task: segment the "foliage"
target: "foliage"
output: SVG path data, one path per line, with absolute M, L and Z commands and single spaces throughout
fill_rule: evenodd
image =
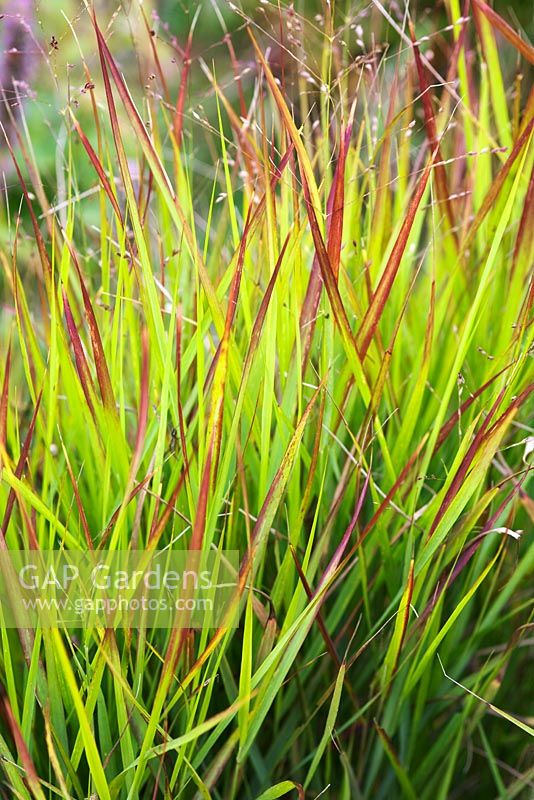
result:
M 268 2 L 245 12 L 232 5 L 219 20 L 237 30 L 239 50 L 227 35 L 216 59 L 195 49 L 195 32 L 175 42 L 134 4 L 128 19 L 136 32 L 141 78 L 114 55 L 114 26 L 126 27 L 127 3 L 113 18 L 87 9 L 80 24 L 92 23 L 91 43 L 82 42 L 83 83 L 68 93 L 52 168 L 45 152 L 46 180 L 32 143 L 37 121 L 25 125 L 29 105 L 15 111 L 9 149 L 18 171 L 2 205 L 4 308 L 0 426 L 2 547 L 125 549 L 152 546 L 240 549 L 241 622 L 237 629 L 176 632 L 163 630 L 0 631 L 2 793 L 4 797 L 134 798 L 418 797 L 528 797 L 533 784 L 528 648 L 534 618 L 530 590 L 534 564 L 531 457 L 534 180 L 532 45 L 482 0 L 473 0 L 465 17 L 458 0 L 445 2 L 446 24 L 420 34 L 418 19 L 376 0 L 371 8 L 325 6 L 318 17 Z M 76 22 L 64 38 L 76 48 Z

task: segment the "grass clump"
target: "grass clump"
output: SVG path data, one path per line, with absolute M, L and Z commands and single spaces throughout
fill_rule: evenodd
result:
M 2 205 L 3 361 L 0 406 L 2 548 L 120 549 L 153 547 L 240 550 L 240 627 L 186 632 L 164 630 L 0 631 L 2 795 L 20 798 L 365 798 L 528 797 L 534 781 L 528 652 L 533 615 L 530 587 L 534 567 L 532 481 L 532 234 L 534 219 L 532 45 L 482 0 L 473 0 L 465 17 L 457 0 L 448 0 L 436 21 L 385 5 L 294 6 L 216 7 L 225 37 L 205 52 L 195 49 L 195 28 L 179 41 L 134 3 L 128 16 L 138 50 L 140 79 L 127 52 L 119 61 L 112 33 L 126 26 L 128 3 L 111 19 L 89 7 L 60 40 L 81 49 L 58 120 L 55 168 L 40 176 L 40 155 L 31 145 L 37 118 L 31 99 L 10 111 L 9 154 L 16 168 Z M 51 48 L 58 76 L 62 50 Z

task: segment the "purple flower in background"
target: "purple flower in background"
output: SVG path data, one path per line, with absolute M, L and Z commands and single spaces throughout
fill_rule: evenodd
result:
M 33 0 L 11 0 L 9 4 L 9 12 L 0 16 L 0 119 L 7 132 L 11 126 L 11 116 L 16 117 L 20 97 L 27 93 L 27 82 L 34 70 L 36 49 L 32 28 L 33 20 Z M 0 147 L 4 144 L 0 140 Z

